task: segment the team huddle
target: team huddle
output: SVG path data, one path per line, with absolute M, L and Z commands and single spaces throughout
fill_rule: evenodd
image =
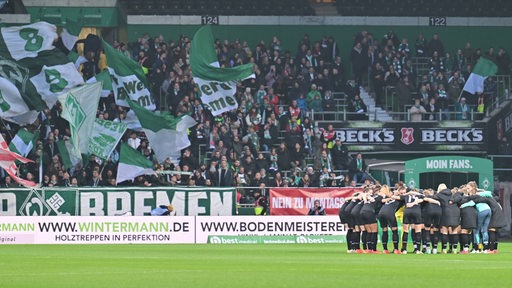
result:
M 461 254 L 476 253 L 498 253 L 498 230 L 506 225 L 501 205 L 493 196 L 491 192 L 478 189 L 477 184 L 473 181 L 459 187 L 448 189 L 445 184 L 439 184 L 437 191 L 431 189 L 419 190 L 407 188 L 403 183 L 397 183 L 392 191 L 388 185 L 368 185 L 364 186 L 363 192 L 358 192 L 347 198 L 339 212 L 340 221 L 348 226 L 347 237 L 348 253 L 401 254 L 407 254 L 407 247 L 410 234 L 415 254 L 457 253 L 459 245 Z M 382 231 L 381 237 L 382 251 L 377 251 L 378 233 L 379 224 Z M 387 248 L 391 230 L 392 251 Z M 399 235 L 399 223 L 401 223 L 401 235 Z M 441 248 L 437 247 L 441 242 Z

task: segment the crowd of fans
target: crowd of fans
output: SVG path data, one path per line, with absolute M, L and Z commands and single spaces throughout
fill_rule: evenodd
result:
M 396 87 L 398 102 L 404 105 L 413 104 L 412 95 L 417 95 L 417 103 L 426 109 L 433 103 L 440 109 L 447 109 L 458 97 L 471 68 L 482 53 L 480 49 L 473 49 L 470 43 L 452 55 L 446 50 L 438 34 L 427 40 L 421 33 L 413 46 L 405 39 L 401 39 L 391 31 L 379 40 L 366 30 L 355 34 L 353 48 L 350 52 L 350 65 L 344 64 L 336 41 L 332 36 L 313 39 L 306 35 L 298 41 L 296 54 L 284 50 L 280 40 L 275 36 L 268 42 L 262 41 L 252 48 L 244 40 L 216 40 L 215 47 L 221 67 L 230 67 L 246 63 L 254 63 L 255 78 L 242 81 L 237 88 L 238 109 L 215 117 L 202 106 L 193 81 L 189 64 L 190 38 L 185 35 L 176 40 L 165 40 L 162 36 L 152 37 L 146 34 L 129 44 L 114 42 L 114 47 L 143 66 L 147 72 L 151 90 L 159 110 L 167 110 L 176 115 L 189 114 L 199 123 L 190 130 L 191 146 L 183 151 L 178 160 L 169 158 L 162 163 L 155 163 L 155 171 L 175 171 L 138 177 L 132 182 L 116 183 L 117 151 L 107 161 L 92 155 L 81 168 L 65 170 L 55 142 L 71 137 L 68 125 L 60 116 L 61 108 L 59 104 L 41 114 L 40 119 L 28 129 L 45 131 L 30 156 L 36 162 L 20 165 L 20 174 L 25 178 L 37 180 L 42 168 L 42 186 L 110 186 L 123 185 L 158 186 L 172 185 L 274 187 L 354 186 L 368 177 L 359 156 L 349 155 L 347 148 L 338 140 L 331 124 L 325 129 L 318 129 L 310 117 L 312 112 L 338 111 L 336 99 L 344 99 L 355 120 L 362 119 L 359 114 L 367 109 L 359 95 L 361 85 L 371 85 L 377 105 L 382 105 L 385 86 Z M 128 108 L 115 105 L 114 97 L 101 98 L 97 117 L 122 122 Z M 128 131 L 122 139 L 153 162 L 155 154 L 143 133 Z M 80 69 L 88 77 L 100 72 L 101 53 L 99 49 L 86 55 L 88 60 Z M 501 74 L 509 74 L 510 59 L 502 48 L 496 54 L 492 48 L 483 53 L 497 63 Z M 428 57 L 431 71 L 419 81 L 411 61 L 411 57 Z M 2 133 L 8 142 L 16 134 L 17 126 L 4 123 Z M 424 113 L 421 119 L 438 120 L 434 114 Z M 17 186 L 6 176 L 4 182 L 6 187 Z

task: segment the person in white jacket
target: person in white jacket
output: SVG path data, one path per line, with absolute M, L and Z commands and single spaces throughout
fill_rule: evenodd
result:
M 425 108 L 421 105 L 420 100 L 421 99 L 416 98 L 415 101 L 414 105 L 409 109 L 410 119 L 411 122 L 419 122 L 423 120 L 423 114 L 424 116 L 427 112 Z

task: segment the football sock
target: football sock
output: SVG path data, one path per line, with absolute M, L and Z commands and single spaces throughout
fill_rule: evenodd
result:
M 388 231 L 382 231 L 381 239 L 383 250 L 388 250 L 388 237 L 389 239 Z
M 447 246 L 449 238 L 447 234 L 441 234 L 441 238 L 442 248 L 443 250 L 447 249 Z
M 399 249 L 398 246 L 399 246 L 398 243 L 399 241 L 398 230 L 392 230 L 392 238 L 394 249 L 394 250 L 398 250 Z
M 408 236 L 409 233 L 408 232 L 404 232 L 402 236 L 402 251 L 407 250 L 407 246 Z

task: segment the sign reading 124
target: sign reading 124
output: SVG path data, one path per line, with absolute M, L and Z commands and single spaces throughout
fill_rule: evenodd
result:
M 219 16 L 217 15 L 205 15 L 201 16 L 201 24 L 204 25 L 218 25 L 219 23 Z

